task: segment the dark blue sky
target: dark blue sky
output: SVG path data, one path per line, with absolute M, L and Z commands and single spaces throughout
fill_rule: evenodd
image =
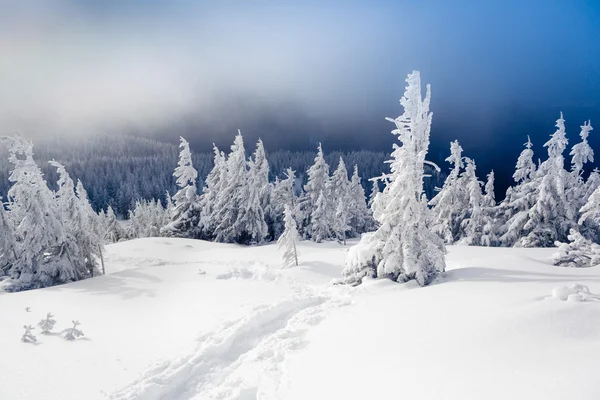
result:
M 227 146 L 238 128 L 252 141 L 261 136 L 268 148 L 307 149 L 322 141 L 326 149 L 390 149 L 393 138 L 384 117 L 399 115 L 405 75 L 413 69 L 420 70 L 424 81 L 431 84 L 433 120 L 431 158 L 438 162 L 447 156 L 450 140 L 459 139 L 467 155 L 476 159 L 480 176 L 495 168 L 501 186 L 506 186 L 526 135 L 531 135 L 537 156 L 544 158 L 543 142 L 554 130 L 554 121 L 563 110 L 571 144 L 578 142 L 579 127 L 586 118 L 599 126 L 590 136 L 594 148 L 600 148 L 600 2 L 596 1 L 237 1 L 215 1 L 28 0 L 0 6 L 0 131 L 17 129 L 35 134 L 72 131 L 82 133 L 100 130 L 146 134 L 168 140 L 185 134 L 199 150 L 214 141 Z

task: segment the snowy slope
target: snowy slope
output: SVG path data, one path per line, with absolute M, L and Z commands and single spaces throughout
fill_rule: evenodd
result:
M 362 399 L 366 398 L 455 399 L 579 399 L 600 398 L 600 385 L 595 377 L 600 366 L 600 303 L 590 296 L 585 302 L 570 302 L 549 298 L 554 287 L 578 283 L 589 286 L 591 293 L 600 293 L 600 269 L 564 269 L 548 264 L 552 249 L 505 249 L 466 247 L 449 247 L 448 271 L 440 283 L 424 288 L 374 280 L 356 288 L 329 285 L 330 279 L 339 277 L 347 249 L 335 243 L 301 243 L 301 267 L 282 270 L 277 246 L 247 247 L 178 239 L 137 239 L 108 246 L 106 259 L 108 275 L 65 286 L 0 296 L 3 319 L 0 328 L 0 399 L 255 399 Z M 19 342 L 25 324 L 36 324 L 50 310 L 57 317 L 56 333 L 69 326 L 72 319 L 79 319 L 86 339 L 68 343 L 57 335 L 43 336 L 37 329 L 38 345 Z

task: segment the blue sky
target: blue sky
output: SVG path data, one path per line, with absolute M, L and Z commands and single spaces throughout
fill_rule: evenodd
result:
M 550 133 L 560 110 L 564 111 L 571 144 L 576 143 L 580 125 L 588 118 L 600 124 L 600 2 L 586 1 L 213 1 L 26 0 L 0 6 L 0 85 L 0 130 L 21 129 L 37 135 L 43 130 L 90 132 L 100 129 L 121 132 L 138 132 L 171 140 L 182 133 L 200 148 L 213 142 L 229 143 L 238 127 L 251 139 L 262 136 L 268 148 L 312 148 L 318 140 L 328 148 L 390 148 L 392 138 L 383 117 L 399 115 L 405 75 L 415 68 L 421 71 L 423 80 L 432 85 L 432 158 L 443 160 L 451 139 L 459 138 L 467 155 L 476 158 L 481 176 L 493 167 L 502 181 L 507 181 L 526 135 L 531 135 L 537 156 L 544 157 L 542 144 Z M 594 145 L 600 144 L 600 132 L 590 136 Z

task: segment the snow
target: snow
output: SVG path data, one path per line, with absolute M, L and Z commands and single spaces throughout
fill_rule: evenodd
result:
M 0 295 L 3 317 L 0 332 L 0 399 L 90 400 L 185 399 L 461 399 L 587 399 L 600 397 L 600 383 L 596 377 L 600 358 L 600 268 L 555 268 L 550 260 L 555 249 L 527 249 L 448 246 L 447 271 L 432 285 L 422 288 L 413 282 L 402 284 L 367 278 L 357 287 L 330 284 L 339 277 L 351 244 L 299 242 L 300 267 L 282 268 L 281 253 L 275 244 L 251 247 L 186 239 L 146 238 L 106 246 L 106 275 L 62 286 Z M 51 311 L 56 324 L 47 336 L 36 327 L 37 344 L 20 342 L 24 325 L 34 326 Z M 69 342 L 57 333 L 72 326 L 75 319 L 86 336 Z

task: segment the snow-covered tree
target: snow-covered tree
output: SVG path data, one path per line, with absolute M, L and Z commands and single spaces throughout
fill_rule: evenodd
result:
M 284 212 L 286 205 L 289 206 L 293 216 L 297 203 L 296 196 L 294 192 L 295 175 L 295 171 L 290 168 L 288 168 L 284 179 L 280 180 L 277 178 L 274 184 L 271 196 L 271 205 L 270 210 L 272 214 L 271 218 L 272 224 L 273 237 L 278 238 L 283 232 L 285 227 Z
M 60 249 L 64 235 L 63 227 L 57 215 L 54 203 L 54 195 L 47 185 L 40 170 L 33 159 L 33 144 L 18 135 L 14 137 L 3 137 L 1 141 L 8 146 L 9 154 L 9 161 L 14 165 L 8 179 L 13 183 L 8 192 L 10 214 L 13 221 L 18 221 L 15 227 L 15 235 L 17 239 L 17 255 L 8 272 L 13 281 L 6 289 L 15 291 L 43 287 L 74 280 L 80 277 L 74 275 L 66 268 L 55 265 L 61 261 L 54 257 L 49 257 L 48 253 L 56 254 L 55 249 Z
M 110 243 L 115 243 L 125 238 L 126 237 L 125 232 L 117 220 L 116 216 L 112 207 L 109 205 L 105 214 L 104 219 L 104 238 L 105 242 Z
M 499 244 L 499 241 L 497 236 L 498 226 L 498 210 L 495 198 L 495 189 L 494 187 L 495 177 L 493 169 L 487 176 L 487 180 L 485 186 L 485 193 L 483 199 L 483 204 L 482 208 L 483 216 L 483 234 L 481 240 L 481 245 L 486 246 L 495 246 Z
M 348 206 L 348 211 L 350 219 L 351 236 L 357 236 L 367 231 L 375 229 L 375 222 L 369 209 L 366 202 L 365 192 L 361 184 L 361 178 L 360 178 L 357 165 L 355 165 L 348 190 L 349 203 Z
M 532 144 L 528 136 L 528 140 L 525 144 L 525 148 L 520 154 L 517 161 L 515 173 L 512 175 L 517 185 L 508 189 L 505 198 L 498 207 L 497 214 L 498 223 L 500 226 L 498 230 L 501 245 L 510 247 L 516 244 L 526 233 L 524 227 L 528 220 L 528 215 L 535 202 L 537 190 L 539 183 L 535 178 L 537 170 L 533 158 Z
M 369 197 L 368 203 L 368 207 L 371 209 L 376 197 L 380 192 L 379 184 L 378 179 L 372 179 L 372 184 L 371 191 Z
M 346 239 L 349 233 L 353 229 L 350 225 L 350 216 L 348 211 L 347 198 L 342 197 L 338 199 L 338 204 L 336 208 L 335 217 L 332 223 L 332 230 L 334 234 L 338 241 L 344 245 L 346 245 Z
M 284 231 L 278 240 L 278 248 L 284 248 L 283 261 L 285 267 L 298 266 L 298 257 L 297 244 L 300 240 L 300 236 L 297 230 L 296 222 L 294 218 L 292 209 L 289 205 L 285 205 L 284 214 L 284 221 L 285 227 Z
M 466 192 L 465 185 L 461 185 L 460 177 L 461 171 L 464 165 L 462 155 L 462 148 L 457 141 L 452 141 L 450 148 L 451 155 L 445 160 L 451 164 L 452 168 L 450 173 L 446 179 L 442 188 L 434 198 L 430 200 L 429 205 L 432 206 L 431 221 L 431 229 L 448 244 L 451 244 L 460 238 L 460 227 L 468 210 L 469 196 Z
M 558 248 L 557 252 L 552 256 L 554 265 L 569 267 L 590 267 L 600 265 L 600 245 L 597 244 L 585 238 L 575 229 L 571 229 L 570 233 L 568 236 L 569 243 L 565 243 L 557 242 L 555 243 Z
M 248 169 L 242 135 L 238 133 L 231 148 L 231 152 L 228 157 L 226 163 L 227 171 L 221 192 L 214 207 L 216 224 L 214 234 L 217 241 L 222 242 L 232 242 L 246 244 L 261 243 L 267 235 L 267 228 L 264 217 L 264 212 L 260 203 L 260 170 L 254 163 L 250 163 L 250 168 Z
M 317 200 L 314 211 L 312 213 L 310 218 L 311 222 L 310 227 L 310 239 L 315 242 L 319 243 L 332 238 L 334 234 L 333 229 L 333 219 L 334 215 L 331 214 L 331 207 L 326 197 L 325 193 L 322 190 Z
M 483 228 L 485 224 L 484 212 L 483 210 L 484 200 L 481 189 L 481 184 L 476 175 L 476 166 L 474 161 L 466 157 L 465 162 L 466 166 L 465 171 L 460 180 L 468 197 L 468 210 L 465 218 L 461 223 L 461 239 L 460 243 L 470 245 L 483 245 L 482 239 L 483 235 Z
M 586 236 L 596 242 L 600 242 L 600 186 L 592 194 L 588 199 L 585 205 L 579 210 L 580 214 L 578 222 L 582 231 L 586 233 Z
M 402 146 L 395 146 L 390 162 L 391 172 L 387 178 L 390 182 L 375 203 L 375 217 L 380 224 L 376 232 L 364 235 L 359 244 L 351 249 L 343 273 L 346 283 L 359 282 L 364 276 L 369 275 L 380 277 L 387 277 L 396 281 L 403 282 L 414 279 L 422 286 L 431 283 L 439 272 L 445 271 L 444 248 L 443 242 L 426 226 L 427 202 L 423 192 L 424 165 L 428 149 L 432 115 L 429 111 L 430 89 L 428 84 L 426 97 L 422 99 L 420 76 L 419 72 L 415 71 L 407 77 L 407 87 L 401 102 L 405 112 L 397 119 L 390 119 L 397 127 L 391 132 L 397 136 Z
M 564 169 L 564 162 L 563 153 L 568 143 L 565 132 L 564 120 L 562 114 L 556 123 L 557 129 L 548 142 L 544 146 L 548 148 L 548 159 L 541 164 L 539 173 L 541 180 L 537 194 L 536 202 L 528 213 L 528 220 L 524 227 L 527 235 L 517 242 L 521 247 L 552 247 L 555 241 L 565 241 L 569 231 L 575 224 L 572 208 L 567 201 L 565 193 L 568 174 Z
M 213 145 L 214 157 L 214 165 L 206 179 L 206 183 L 204 187 L 200 202 L 201 213 L 200 226 L 202 233 L 202 237 L 206 239 L 212 238 L 217 221 L 215 218 L 216 211 L 215 206 L 221 194 L 227 173 L 226 158 L 225 154 L 218 149 L 215 144 Z
M 21 341 L 25 343 L 34 343 L 38 342 L 36 337 L 32 332 L 34 329 L 34 327 L 30 325 L 24 325 L 23 327 L 25 330 L 21 338 Z
M 96 214 L 91 206 L 87 193 L 81 181 L 78 180 L 76 188 L 77 197 L 79 201 L 79 209 L 81 213 L 81 231 L 78 240 L 83 255 L 85 259 L 87 269 L 93 277 L 99 269 L 98 261 L 100 257 L 100 253 L 103 249 L 103 234 L 101 228 L 101 222 L 97 213 Z
M 0 197 L 0 275 L 10 268 L 17 255 L 17 245 L 14 226 L 14 221 L 10 219 L 2 201 L 2 197 Z
M 79 328 L 80 322 L 76 320 L 73 320 L 72 323 L 73 323 L 73 327 L 66 330 L 65 332 L 64 339 L 69 341 L 76 340 L 79 338 L 84 336 L 84 335 L 83 331 Z
M 572 164 L 572 170 L 575 175 L 579 177 L 583 171 L 583 167 L 585 163 L 594 161 L 594 153 L 588 142 L 589 132 L 593 129 L 590 121 L 586 121 L 581 128 L 580 136 L 581 138 L 581 142 L 574 145 L 571 150 L 570 154 L 572 157 L 571 166 Z
M 38 324 L 42 332 L 42 334 L 48 334 L 54 327 L 56 323 L 57 322 L 53 319 L 54 315 L 53 314 L 49 312 L 46 317 L 46 318 L 42 319 Z
M 180 150 L 178 166 L 172 175 L 176 178 L 177 186 L 181 189 L 173 196 L 174 206 L 170 223 L 161 229 L 161 235 L 169 237 L 198 238 L 199 234 L 200 210 L 196 184 L 198 177 L 197 170 L 193 167 L 191 151 L 188 142 L 182 137 L 180 137 Z
M 327 194 L 328 190 L 328 183 L 330 179 L 329 172 L 329 167 L 325 160 L 321 144 L 319 144 L 317 155 L 314 160 L 314 164 L 307 170 L 307 182 L 303 189 L 305 193 L 297 210 L 297 216 L 301 222 L 301 227 L 306 237 L 312 237 L 315 229 L 312 225 L 311 215 L 316 211 L 318 201 L 321 193 Z M 324 212 L 325 210 L 320 210 Z
M 94 216 L 88 215 L 89 210 L 85 208 L 75 192 L 75 185 L 64 166 L 54 160 L 49 163 L 56 168 L 59 176 L 57 184 L 58 189 L 55 194 L 55 211 L 58 219 L 62 225 L 61 246 L 54 252 L 63 262 L 47 264 L 57 269 L 49 273 L 53 275 L 62 274 L 65 282 L 72 280 L 82 279 L 93 275 L 97 270 L 95 257 L 98 252 L 97 248 L 90 254 L 90 240 L 94 237 L 97 227 L 94 220 L 89 221 L 97 215 L 91 211 Z M 98 242 L 94 243 L 95 247 L 101 244 L 98 237 Z

